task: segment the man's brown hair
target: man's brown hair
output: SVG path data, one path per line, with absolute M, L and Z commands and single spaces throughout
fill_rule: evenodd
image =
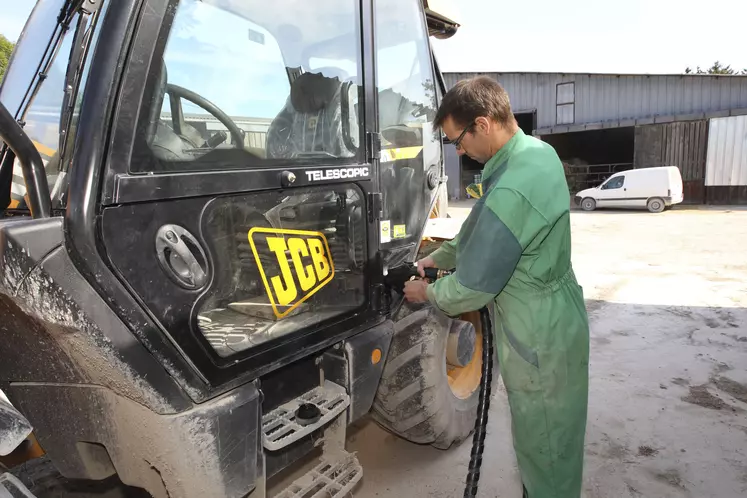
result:
M 480 76 L 473 78 L 459 81 L 445 94 L 436 115 L 433 127 L 435 131 L 442 126 L 446 118 L 450 116 L 457 126 L 465 127 L 479 117 L 486 117 L 505 126 L 514 122 L 508 94 L 496 80 L 486 76 Z

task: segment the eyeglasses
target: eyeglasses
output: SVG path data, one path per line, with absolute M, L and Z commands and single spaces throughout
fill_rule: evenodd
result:
M 461 149 L 461 142 L 468 131 L 474 127 L 476 123 L 474 121 L 468 125 L 462 132 L 456 140 L 452 142 L 447 140 L 447 142 L 453 144 L 457 150 Z

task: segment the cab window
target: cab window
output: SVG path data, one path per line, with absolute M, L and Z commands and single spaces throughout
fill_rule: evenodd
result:
M 29 86 L 37 75 L 38 63 L 42 60 L 50 39 L 55 32 L 57 25 L 57 19 L 66 0 L 39 0 L 34 7 L 27 22 L 26 26 L 17 42 L 12 56 L 15 61 L 31 61 L 27 63 L 11 63 L 7 70 L 0 86 L 0 100 L 15 117 L 18 113 Z M 65 53 L 61 58 L 65 59 Z
M 432 127 L 437 108 L 437 91 L 428 38 L 419 0 L 381 0 L 374 3 L 375 23 L 378 117 L 380 132 L 382 136 L 381 171 L 380 175 L 384 209 L 381 230 L 381 242 L 387 249 L 414 244 L 421 237 L 419 232 L 428 214 L 421 206 L 430 206 L 436 190 L 428 185 L 428 174 L 439 178 L 442 165 L 442 152 L 440 135 Z M 396 264 L 389 256 L 385 255 L 386 264 Z
M 40 154 L 45 167 L 47 180 L 52 197 L 52 208 L 64 208 L 64 180 L 59 173 L 68 170 L 77 120 L 82 99 L 82 89 L 85 85 L 89 70 L 89 60 L 92 55 L 98 32 L 95 28 L 97 17 L 89 19 L 87 23 L 79 27 L 80 14 L 75 14 L 64 32 L 57 25 L 61 10 L 65 2 L 61 0 L 40 0 L 32 12 L 24 32 L 15 49 L 12 62 L 0 90 L 0 100 L 23 124 L 23 128 Z M 90 41 L 78 78 L 69 97 L 71 112 L 65 113 L 64 105 L 66 81 L 70 70 L 73 43 L 78 29 L 83 30 Z M 26 188 L 20 164 L 16 159 L 13 170 L 9 208 L 24 208 L 26 204 Z M 59 45 L 43 80 L 38 80 L 36 72 L 54 33 L 61 33 Z M 61 127 L 66 127 L 67 133 L 61 137 Z M 60 157 L 61 147 L 65 148 L 64 157 Z
M 610 179 L 606 184 L 604 184 L 602 188 L 603 190 L 618 189 L 622 187 L 623 187 L 625 178 L 624 176 L 621 176 Z
M 361 130 L 358 104 L 361 55 L 357 2 L 353 0 L 326 0 L 322 2 L 235 2 L 216 0 L 182 0 L 174 2 L 173 19 L 165 25 L 165 51 L 151 68 L 150 91 L 146 91 L 147 115 L 140 117 L 146 146 L 130 167 L 133 172 L 154 172 L 248 168 L 289 162 L 355 162 L 358 156 Z

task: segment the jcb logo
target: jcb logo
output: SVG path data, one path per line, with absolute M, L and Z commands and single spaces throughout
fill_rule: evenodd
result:
M 334 266 L 328 244 L 323 233 L 308 231 L 261 228 L 257 227 L 250 230 L 248 236 L 253 253 L 276 317 L 283 318 L 325 285 L 331 281 L 334 276 Z

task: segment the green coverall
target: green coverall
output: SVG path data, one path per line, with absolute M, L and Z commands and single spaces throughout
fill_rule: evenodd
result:
M 530 498 L 578 498 L 581 492 L 588 390 L 589 330 L 582 289 L 577 283 L 571 263 L 570 199 L 562 165 L 553 147 L 520 131 L 486 163 L 482 176 L 483 192 L 455 239 L 444 244 L 431 255 L 438 268 L 457 270 L 427 287 L 429 301 L 451 317 L 488 305 L 493 321 L 500 372 L 507 390 L 512 419 L 513 442 L 523 483 Z

